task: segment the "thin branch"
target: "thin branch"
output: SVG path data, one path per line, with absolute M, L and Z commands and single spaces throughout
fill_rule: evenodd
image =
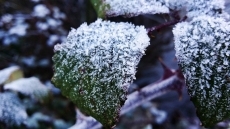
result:
M 186 16 L 181 19 L 179 20 L 170 21 L 159 25 L 151 28 L 148 28 L 147 31 L 149 33 L 153 31 L 159 31 L 161 29 L 168 27 L 172 25 L 174 25 L 178 23 L 186 20 L 188 18 Z
M 174 75 L 168 78 L 157 83 L 149 84 L 151 85 L 146 86 L 140 90 L 132 93 L 127 96 L 127 99 L 124 105 L 121 109 L 120 115 L 122 115 L 139 106 L 145 102 L 146 102 L 157 97 L 162 95 L 168 92 L 176 89 L 176 90 L 180 89 L 178 90 L 182 89 L 184 83 L 183 82 L 177 75 L 177 74 Z
M 70 129 L 100 129 L 102 128 L 102 124 L 92 117 L 90 116 L 86 116 L 82 113 L 81 113 L 79 109 L 76 109 L 77 116 L 76 117 L 77 121 L 76 119 L 76 124 L 69 128 Z

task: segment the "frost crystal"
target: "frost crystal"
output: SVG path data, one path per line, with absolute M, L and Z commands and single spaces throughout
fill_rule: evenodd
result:
M 5 92 L 7 93 L 0 93 L 0 121 L 4 122 L 8 125 L 10 124 L 14 124 L 19 125 L 24 122 L 27 118 L 28 117 L 24 107 L 20 102 L 18 98 L 15 94 Z
M 209 126 L 214 124 L 227 118 L 229 118 L 230 114 L 230 94 L 229 96 L 230 88 L 230 69 L 229 65 L 230 61 L 230 41 L 230 24 L 221 18 L 216 18 L 208 16 L 200 16 L 193 19 L 190 23 L 186 22 L 179 23 L 174 29 L 173 31 L 175 38 L 175 45 L 176 55 L 178 59 L 178 62 L 183 71 L 191 98 L 197 108 L 197 113 L 200 119 L 205 126 Z
M 174 10 L 181 11 L 181 13 L 187 13 L 186 16 L 190 19 L 191 19 L 200 15 L 206 15 L 213 16 L 217 17 L 222 16 L 228 17 L 226 12 L 225 14 L 224 10 L 225 6 L 225 1 L 223 0 L 124 0 L 103 0 L 103 4 L 100 6 L 104 6 L 107 5 L 107 6 L 104 11 L 106 12 L 107 16 L 117 16 L 121 15 L 128 16 L 128 17 L 135 16 L 143 14 L 150 14 L 169 13 L 170 9 Z
M 224 0 L 191 0 L 187 1 L 187 2 L 189 6 L 187 8 L 188 13 L 187 16 L 190 17 L 196 17 L 200 15 L 219 16 L 218 15 L 222 14 L 222 12 L 225 6 L 224 5 Z
M 104 3 L 109 5 L 109 8 L 107 8 L 106 13 L 109 16 L 116 16 L 120 15 L 129 16 L 136 16 L 142 14 L 154 14 L 165 13 L 169 13 L 169 10 L 166 4 L 165 0 L 104 0 Z
M 67 60 L 63 60 L 62 65 L 73 67 L 73 70 L 80 72 L 78 76 L 80 77 L 84 72 L 84 67 L 87 67 L 93 70 L 98 70 L 96 71 L 90 71 L 89 75 L 94 77 L 100 76 L 99 81 L 103 82 L 107 82 L 115 79 L 117 83 L 116 86 L 121 88 L 125 85 L 130 84 L 135 77 L 136 67 L 140 59 L 144 53 L 145 48 L 149 45 L 149 39 L 146 31 L 143 26 L 135 26 L 131 24 L 127 23 L 116 23 L 107 21 L 103 21 L 100 19 L 93 23 L 88 26 L 85 24 L 81 25 L 78 29 L 72 29 L 68 35 L 66 43 L 56 45 L 54 49 L 57 52 L 63 52 L 67 53 L 66 58 L 74 58 L 73 61 L 76 60 L 76 66 L 72 66 L 71 62 L 67 62 Z M 109 69 L 109 71 L 102 71 L 106 69 Z M 98 75 L 99 73 L 103 73 L 102 75 Z
M 75 102 L 80 109 L 92 116 L 106 126 L 112 126 L 118 115 L 120 108 L 123 104 L 126 98 L 127 86 L 135 79 L 136 67 L 140 59 L 144 53 L 145 48 L 149 45 L 149 39 L 147 32 L 143 26 L 134 26 L 133 24 L 125 23 L 117 23 L 106 21 L 100 19 L 90 25 L 84 24 L 77 29 L 72 29 L 69 34 L 66 43 L 55 45 L 55 54 L 53 58 L 55 65 L 54 64 L 55 73 L 52 80 L 57 87 L 61 88 L 62 93 L 67 96 L 73 101 Z
M 44 97 L 48 96 L 49 92 L 49 91 L 48 87 L 47 87 L 40 82 L 41 81 L 34 77 L 30 77 L 32 78 L 22 78 L 7 84 L 4 87 L 4 89 L 7 89 L 17 91 L 21 93 L 27 95 L 31 95 L 29 96 L 34 97 L 38 99 L 42 99 Z
M 186 16 L 190 19 L 201 15 L 206 15 L 218 17 L 222 16 L 226 16 L 228 14 L 223 11 L 225 7 L 225 1 L 223 0 L 168 0 L 167 4 L 170 9 L 179 10 L 183 11 L 182 12 L 182 13 L 187 12 Z

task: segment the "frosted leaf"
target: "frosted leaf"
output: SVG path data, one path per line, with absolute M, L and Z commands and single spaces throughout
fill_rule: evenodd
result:
M 187 16 L 190 17 L 197 17 L 198 15 L 202 15 L 217 16 L 223 13 L 224 7 L 225 7 L 224 4 L 224 0 L 189 0 L 191 1 L 187 1 L 189 6 L 187 8 L 188 13 Z
M 226 12 L 224 12 L 225 6 L 225 0 L 168 0 L 167 5 L 170 9 L 179 10 L 182 12 L 180 13 L 187 13 L 183 15 L 185 15 L 190 19 L 191 19 L 198 16 L 203 15 L 207 15 L 217 17 L 222 17 L 220 16 L 228 17 Z
M 54 49 L 55 53 L 53 59 L 55 72 L 52 80 L 57 87 L 61 89 L 62 93 L 73 101 L 77 106 L 81 110 L 92 116 L 99 121 L 106 127 L 110 127 L 114 125 L 120 109 L 126 99 L 127 86 L 135 79 L 136 67 L 140 59 L 144 53 L 145 48 L 149 45 L 149 39 L 147 32 L 143 26 L 135 26 L 129 23 L 115 23 L 99 19 L 89 25 L 83 24 L 77 29 L 72 29 L 69 34 L 65 43 L 55 45 Z
M 7 93 L 8 92 L 4 93 L 0 93 L 0 120 L 8 125 L 13 124 L 19 125 L 24 122 L 27 118 L 28 117 L 24 107 L 21 103 L 16 95 L 12 93 Z
M 12 82 L 5 85 L 4 84 L 4 89 L 12 90 L 17 91 L 25 95 L 28 95 L 32 97 L 37 99 L 41 99 L 48 96 L 49 94 L 49 89 L 43 84 L 35 77 L 32 77 L 28 78 L 22 78 Z
M 2 70 L 0 70 L 0 85 L 3 84 L 10 82 L 19 78 L 23 77 L 23 73 L 22 72 L 18 66 L 13 66 L 6 68 Z
M 103 3 L 109 5 L 107 9 L 106 7 L 105 9 L 107 16 L 117 16 L 121 15 L 131 17 L 131 16 L 135 16 L 143 14 L 154 14 L 165 13 L 169 13 L 169 10 L 167 6 L 165 5 L 168 4 L 164 1 L 166 0 L 104 0 Z
M 191 99 L 194 103 L 197 108 L 197 113 L 204 126 L 211 126 L 218 122 L 230 117 L 230 94 L 229 96 L 230 88 L 229 89 L 230 81 L 229 82 L 230 75 L 230 67 L 229 69 L 230 56 L 226 55 L 226 54 L 230 49 L 229 43 L 230 37 L 230 23 L 221 18 L 216 18 L 208 16 L 200 16 L 195 18 L 190 22 L 184 22 L 177 24 L 173 31 L 175 39 L 175 44 L 176 56 L 178 60 L 179 65 L 183 72 Z

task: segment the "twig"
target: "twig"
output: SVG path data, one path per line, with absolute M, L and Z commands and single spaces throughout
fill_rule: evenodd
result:
M 76 109 L 77 117 L 76 115 L 77 121 L 76 119 L 76 124 L 69 128 L 70 129 L 98 129 L 102 128 L 102 124 L 96 120 L 92 117 L 90 116 L 86 116 L 82 113 L 81 113 L 79 109 Z
M 187 16 L 183 17 L 182 19 L 178 20 L 170 21 L 159 25 L 151 28 L 148 28 L 147 31 L 149 33 L 153 31 L 159 31 L 159 30 L 169 26 L 174 25 L 187 19 Z
M 183 84 L 184 84 L 182 80 L 176 74 L 160 82 L 151 84 L 147 86 L 146 86 L 140 90 L 132 93 L 127 96 L 127 99 L 124 105 L 121 109 L 120 115 L 122 115 L 139 106 L 145 102 L 146 102 L 157 97 L 162 95 L 170 91 L 177 89 L 182 89 Z

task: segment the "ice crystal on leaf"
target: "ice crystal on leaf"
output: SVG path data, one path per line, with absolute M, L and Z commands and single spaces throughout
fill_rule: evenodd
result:
M 107 15 L 110 16 L 117 16 L 121 15 L 131 17 L 131 16 L 135 16 L 143 14 L 154 14 L 165 13 L 169 13 L 169 10 L 167 6 L 165 5 L 168 4 L 164 1 L 166 0 L 104 0 L 104 3 L 110 6 L 105 10 Z
M 0 93 L 0 121 L 6 123 L 8 125 L 12 124 L 19 125 L 23 123 L 27 118 L 28 117 L 24 107 L 21 103 L 16 95 L 12 93 L 4 92 L 6 93 Z
M 114 125 L 119 113 L 121 107 L 126 99 L 127 88 L 135 77 L 136 67 L 140 59 L 144 53 L 145 48 L 149 45 L 149 38 L 146 29 L 142 26 L 135 26 L 129 23 L 120 23 L 98 20 L 88 25 L 85 23 L 81 25 L 78 29 L 72 29 L 68 35 L 65 43 L 55 45 L 54 49 L 55 53 L 54 57 L 53 57 L 55 73 L 52 80 L 57 87 L 61 89 L 62 93 L 73 101 L 81 111 L 86 113 L 92 116 L 100 122 L 106 127 L 110 127 Z
M 179 65 L 182 69 L 186 82 L 191 99 L 194 103 L 197 109 L 197 113 L 200 119 L 204 126 L 211 126 L 218 122 L 230 117 L 230 93 L 230 80 L 229 82 L 230 74 L 230 69 L 229 65 L 230 61 L 230 23 L 225 21 L 226 20 L 222 18 L 218 18 L 207 16 L 200 16 L 195 18 L 190 22 L 184 22 L 180 23 L 175 27 L 173 31 L 175 38 L 175 44 L 176 56 L 177 56 Z
M 218 17 L 223 16 L 228 16 L 226 15 L 228 14 L 223 11 L 225 7 L 224 5 L 226 1 L 222 0 L 124 0 L 102 0 L 104 1 L 98 0 L 94 0 L 93 5 L 97 7 L 97 12 L 104 13 L 109 17 L 122 15 L 123 16 L 129 17 L 146 14 L 155 14 L 166 13 L 170 13 L 170 9 L 172 10 L 181 11 L 181 13 L 186 13 L 186 16 L 190 19 L 199 15 L 206 15 Z M 96 1 L 101 1 L 99 2 L 94 2 Z
M 220 17 L 225 16 L 223 17 L 228 17 L 226 12 L 224 12 L 225 4 L 224 6 L 225 2 L 224 0 L 166 0 L 167 6 L 171 9 L 181 11 L 182 13 L 186 13 L 186 17 L 187 15 L 188 19 L 191 19 L 198 16 L 203 15 L 207 15 L 216 17 Z
M 187 8 L 187 12 L 188 12 L 187 16 L 190 17 L 197 17 L 199 15 L 204 15 L 215 16 L 219 17 L 223 12 L 225 6 L 224 5 L 224 0 L 189 0 L 191 1 L 187 1 L 187 5 L 190 5 Z

